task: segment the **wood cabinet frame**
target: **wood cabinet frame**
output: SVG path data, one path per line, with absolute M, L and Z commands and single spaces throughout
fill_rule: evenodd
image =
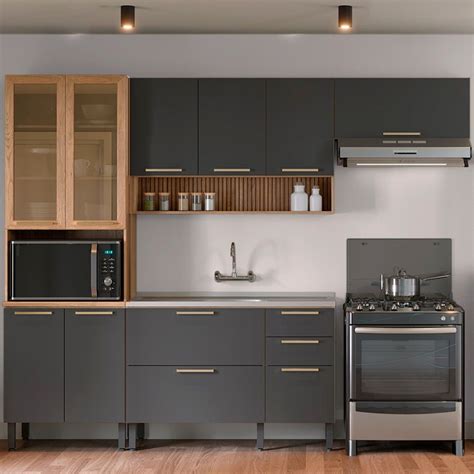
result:
M 18 76 L 10 75 L 5 78 L 5 226 L 9 229 L 56 229 L 64 228 L 66 224 L 65 201 L 65 77 L 56 75 L 26 76 Z M 56 211 L 56 220 L 16 220 L 14 212 L 14 137 L 14 87 L 18 84 L 52 84 L 56 86 Z

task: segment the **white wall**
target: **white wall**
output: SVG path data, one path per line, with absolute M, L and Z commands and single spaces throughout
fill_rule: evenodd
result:
M 345 293 L 345 240 L 350 237 L 445 237 L 453 239 L 454 298 L 466 308 L 467 326 L 466 378 L 467 382 L 467 421 L 474 421 L 474 382 L 471 345 L 474 340 L 474 327 L 471 322 L 474 305 L 474 190 L 474 169 L 337 169 L 335 174 L 336 214 L 331 216 L 288 216 L 268 215 L 140 217 L 138 229 L 139 259 L 139 289 L 169 291 L 239 290 L 243 288 L 213 283 L 213 270 L 227 270 L 230 262 L 228 253 L 231 240 L 236 242 L 239 271 L 253 269 L 261 278 L 255 284 L 243 287 L 251 291 L 336 291 L 338 299 L 338 325 L 342 331 L 342 303 Z M 402 36 L 262 35 L 208 35 L 90 36 L 86 35 L 52 36 L 0 35 L 0 74 L 65 73 L 125 73 L 131 76 L 154 77 L 474 77 L 474 37 L 445 35 Z M 152 437 L 254 437 L 254 426 L 210 425 L 208 426 L 152 426 Z M 33 433 L 51 436 L 113 436 L 113 428 L 92 426 L 40 427 Z M 273 426 L 268 436 L 320 436 L 320 426 Z M 338 393 L 339 415 L 342 416 L 342 388 Z M 474 90 L 471 90 L 471 111 L 474 111 Z M 340 359 L 344 348 L 339 343 Z

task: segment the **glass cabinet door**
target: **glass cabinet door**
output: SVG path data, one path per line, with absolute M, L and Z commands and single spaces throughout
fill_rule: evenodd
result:
M 67 228 L 123 228 L 125 224 L 126 187 L 125 183 L 127 155 L 128 93 L 128 78 L 121 76 L 67 76 L 66 96 L 66 121 L 67 131 L 66 136 L 67 200 Z
M 65 107 L 65 78 L 60 76 L 6 76 L 6 169 L 6 224 L 8 228 L 56 228 L 65 226 Z

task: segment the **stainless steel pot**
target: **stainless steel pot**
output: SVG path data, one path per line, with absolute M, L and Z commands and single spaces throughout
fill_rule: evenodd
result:
M 421 282 L 446 278 L 452 276 L 449 274 L 442 274 L 425 277 L 415 276 L 409 275 L 404 269 L 400 269 L 396 274 L 388 276 L 381 274 L 381 290 L 386 298 L 395 299 L 412 299 L 420 296 L 420 290 Z

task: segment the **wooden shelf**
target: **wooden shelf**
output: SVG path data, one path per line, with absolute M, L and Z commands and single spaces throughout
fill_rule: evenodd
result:
M 130 181 L 131 198 L 130 203 L 130 213 L 141 215 L 175 215 L 261 213 L 296 214 L 301 215 L 321 215 L 334 213 L 333 176 L 154 176 L 150 177 L 132 177 Z M 319 186 L 321 195 L 323 199 L 323 210 L 316 212 L 290 212 L 290 197 L 296 182 L 303 182 L 308 195 L 314 185 Z M 216 192 L 216 211 L 178 211 L 178 192 Z M 145 192 L 170 192 L 171 211 L 143 211 L 142 206 L 143 196 Z

